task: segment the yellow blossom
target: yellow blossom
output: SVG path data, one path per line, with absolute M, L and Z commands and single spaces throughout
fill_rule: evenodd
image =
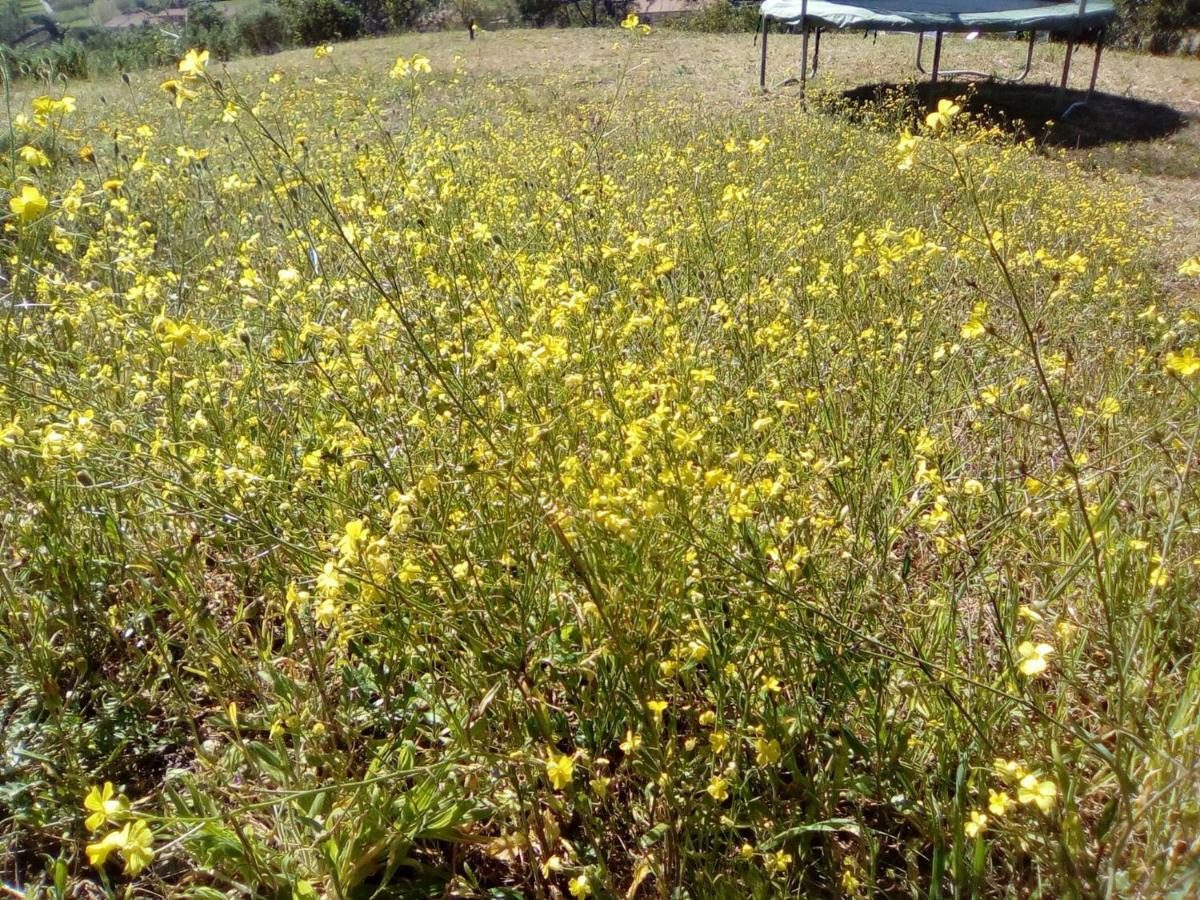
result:
M 47 210 L 48 202 L 37 187 L 33 185 L 27 184 L 22 186 L 20 194 L 10 198 L 9 207 L 22 223 L 29 223 L 40 217 Z
M 1027 774 L 1019 781 L 1018 801 L 1024 805 L 1035 804 L 1044 812 L 1048 812 L 1055 804 L 1057 793 L 1057 788 L 1054 782 L 1049 780 L 1039 780 L 1035 774 Z
M 1046 671 L 1048 665 L 1046 657 L 1053 652 L 1053 647 L 1045 643 L 1034 644 L 1028 640 L 1018 645 L 1018 653 L 1021 657 L 1018 668 L 1021 673 L 1029 677 L 1034 677 Z
M 780 850 L 767 855 L 766 860 L 767 871 L 773 875 L 780 875 L 786 872 L 790 867 L 793 861 L 792 855 L 786 851 Z
M 100 840 L 89 844 L 85 847 L 89 862 L 94 868 L 100 868 L 105 865 L 109 856 L 114 852 L 123 849 L 125 845 L 125 837 L 124 830 L 111 832 Z
M 49 166 L 50 160 L 42 150 L 36 147 L 28 145 L 21 147 L 18 153 L 24 163 L 34 168 Z
M 963 324 L 960 329 L 961 336 L 965 339 L 973 339 L 983 336 L 987 331 L 987 315 L 988 305 L 984 301 L 974 305 L 971 315 Z
M 705 790 L 712 798 L 718 802 L 724 802 L 729 796 L 727 779 L 719 776 L 715 776 L 710 781 Z
M 139 820 L 126 824 L 123 830 L 123 845 L 121 852 L 126 861 L 124 872 L 132 876 L 136 875 L 152 861 L 154 853 L 151 848 L 154 840 L 154 836 L 148 825 L 143 820 Z
M 1150 570 L 1148 578 L 1149 583 L 1152 588 L 1164 588 L 1170 580 L 1166 569 L 1162 564 L 1162 558 L 1155 556 L 1155 564 Z
M 572 783 L 575 763 L 573 756 L 555 754 L 552 750 L 548 755 L 546 763 L 547 774 L 555 790 L 562 790 Z
M 178 65 L 178 71 L 187 78 L 203 75 L 210 55 L 208 50 L 189 49 Z
M 1012 800 L 1006 792 L 1002 791 L 989 790 L 989 799 L 988 806 L 989 812 L 998 817 L 1004 816 L 1012 804 Z
M 1200 357 L 1193 348 L 1189 347 L 1178 353 L 1170 352 L 1166 354 L 1165 365 L 1168 371 L 1185 378 L 1193 376 L 1200 372 Z
M 105 782 L 102 788 L 95 786 L 91 788 L 84 800 L 84 807 L 92 813 L 85 821 L 86 827 L 91 831 L 96 831 L 105 824 L 116 821 L 119 816 L 127 809 L 128 803 L 121 797 L 116 794 L 112 782 Z
M 988 821 L 988 816 L 977 810 L 971 810 L 969 819 L 964 825 L 964 831 L 967 837 L 972 839 L 978 836 L 986 828 Z
M 125 860 L 124 872 L 131 876 L 136 876 L 152 861 L 154 854 L 152 847 L 154 836 L 148 825 L 140 819 L 126 824 L 118 831 L 111 832 L 99 841 L 87 845 L 86 850 L 90 864 L 97 868 L 103 867 L 113 852 L 119 852 Z
M 779 741 L 775 739 L 766 739 L 760 738 L 755 740 L 756 760 L 758 766 L 763 767 L 774 764 L 779 762 L 781 758 L 781 747 Z
M 940 99 L 938 103 L 937 109 L 926 117 L 926 126 L 935 132 L 943 131 L 949 127 L 954 117 L 961 112 L 961 107 L 947 99 Z
M 1101 402 L 1098 407 L 1099 414 L 1102 421 L 1109 422 L 1121 412 L 1121 404 L 1114 397 L 1106 397 Z

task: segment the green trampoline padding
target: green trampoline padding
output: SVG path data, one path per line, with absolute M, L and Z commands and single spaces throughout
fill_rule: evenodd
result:
M 764 0 L 760 8 L 762 16 L 798 25 L 803 15 L 806 26 L 821 28 L 913 32 L 963 32 L 1076 31 L 1098 27 L 1109 23 L 1116 15 L 1113 0 L 1089 0 L 1082 16 L 1077 2 L 1044 2 L 1040 0 L 873 0 L 868 4 L 837 3 L 826 0 L 808 0 L 805 12 L 803 0 Z

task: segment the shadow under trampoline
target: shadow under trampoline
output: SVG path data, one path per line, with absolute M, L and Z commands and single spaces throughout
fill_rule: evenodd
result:
M 864 109 L 899 96 L 910 105 L 914 121 L 919 121 L 944 98 L 962 98 L 966 108 L 984 120 L 1020 136 L 1031 137 L 1048 145 L 1072 149 L 1087 149 L 1107 144 L 1158 140 L 1169 136 L 1187 124 L 1187 117 L 1180 111 L 1166 104 L 1097 91 L 1091 92 L 1068 90 L 1065 97 L 1068 105 L 1079 104 L 1073 115 L 1064 119 L 1059 117 L 1063 102 L 1061 90 L 1055 85 L 993 81 L 942 81 L 899 83 L 884 82 L 861 86 L 842 92 L 840 97 L 852 107 Z

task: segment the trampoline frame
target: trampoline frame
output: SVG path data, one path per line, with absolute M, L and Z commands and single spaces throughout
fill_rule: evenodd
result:
M 1024 67 L 1020 74 L 1015 76 L 1000 76 L 995 74 L 963 69 L 957 70 L 945 70 L 935 71 L 931 79 L 934 84 L 938 79 L 939 75 L 948 77 L 967 76 L 984 79 L 1004 81 L 1008 83 L 1021 83 L 1027 78 L 1031 71 L 1034 48 L 1037 32 L 1031 29 L 1029 33 L 1028 49 Z M 915 68 L 923 75 L 931 75 L 923 66 L 923 49 L 925 32 L 919 32 L 915 63 Z
M 915 66 L 920 73 L 929 76 L 931 84 L 937 84 L 941 76 L 966 76 L 1017 83 L 1024 81 L 1031 71 L 1037 29 L 1029 29 L 1029 41 L 1025 67 L 1017 77 L 1008 77 L 968 70 L 941 70 L 944 30 L 934 30 L 935 40 L 931 70 L 927 71 L 923 64 L 925 31 L 918 32 Z M 817 73 L 820 49 L 820 37 L 824 27 L 810 27 L 807 22 L 808 0 L 802 0 L 801 14 L 799 20 L 802 36 L 800 78 L 801 97 L 805 95 L 808 77 Z M 1060 116 L 1064 118 L 1088 103 L 1094 95 L 1105 37 L 1105 28 L 1101 24 L 1097 34 L 1093 64 L 1086 98 L 1067 107 Z M 1086 29 L 1077 26 L 1067 33 L 1066 49 L 1059 87 L 1059 107 L 1064 103 L 1075 45 Z M 768 40 L 769 30 L 767 17 L 762 14 L 756 39 L 761 36 L 761 54 L 759 80 L 761 89 L 766 90 Z M 809 37 L 815 31 L 815 40 L 811 73 L 809 69 Z M 1087 9 L 1087 0 L 1079 0 L 1078 13 L 1081 20 Z

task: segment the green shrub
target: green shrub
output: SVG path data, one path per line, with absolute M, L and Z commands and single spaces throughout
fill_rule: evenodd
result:
M 759 17 L 757 5 L 751 4 L 735 5 L 725 0 L 709 3 L 697 3 L 697 9 L 693 12 L 665 18 L 661 23 L 663 27 L 687 31 L 705 33 L 731 33 L 753 31 L 757 29 Z
M 229 59 L 237 49 L 237 32 L 216 8 L 210 0 L 201 0 L 190 5 L 187 22 L 183 32 L 182 48 L 207 48 L 211 54 L 221 59 Z
M 363 31 L 374 33 L 383 33 L 412 27 L 426 14 L 440 5 L 438 0 L 349 0 L 350 4 L 362 15 Z
M 498 22 L 514 22 L 520 19 L 520 13 L 512 0 L 453 0 L 445 8 L 450 12 L 449 19 L 455 25 L 465 25 L 473 20 L 482 27 L 491 27 Z
M 29 20 L 23 11 L 21 3 L 16 0 L 0 0 L 0 44 L 10 44 L 29 27 Z
M 329 41 L 349 39 L 357 36 L 363 31 L 363 17 L 359 10 L 338 0 L 308 0 L 297 7 L 293 28 L 296 40 L 305 45 L 315 45 Z
M 1115 39 L 1120 44 L 1146 47 L 1153 53 L 1172 53 L 1178 46 L 1182 30 L 1200 27 L 1200 0 L 1118 0 L 1119 17 L 1115 29 Z
M 50 81 L 63 77 L 75 79 L 87 78 L 90 70 L 88 53 L 82 44 L 74 41 L 69 41 L 59 44 L 50 44 L 35 49 L 3 48 L 10 73 L 14 79 L 23 78 Z
M 517 8 L 522 19 L 527 22 L 540 26 L 547 24 L 555 15 L 559 8 L 559 4 L 554 0 L 516 0 Z
M 128 72 L 155 66 L 163 66 L 172 63 L 179 54 L 179 41 L 161 29 L 152 27 L 143 27 L 124 31 L 99 31 L 85 42 L 91 58 L 93 72 Z
M 237 40 L 241 47 L 255 54 L 271 53 L 279 50 L 291 43 L 291 24 L 283 10 L 276 6 L 265 6 L 244 12 L 235 19 L 233 25 L 237 35 Z

